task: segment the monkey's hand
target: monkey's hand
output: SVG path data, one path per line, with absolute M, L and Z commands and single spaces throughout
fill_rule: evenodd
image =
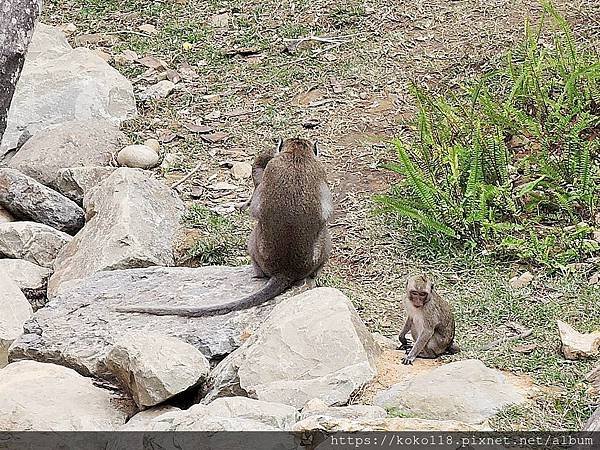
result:
M 415 359 L 416 359 L 415 357 L 410 355 L 406 355 L 403 359 L 402 362 L 402 364 L 407 365 L 412 365 Z
M 398 348 L 398 350 L 407 350 L 411 349 L 413 345 L 405 336 L 401 335 L 399 336 L 399 340 L 401 344 Z

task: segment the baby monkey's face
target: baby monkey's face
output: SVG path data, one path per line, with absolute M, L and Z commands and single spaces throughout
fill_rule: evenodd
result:
M 409 298 L 412 304 L 417 308 L 423 307 L 427 301 L 429 293 L 425 291 L 411 290 L 409 293 Z

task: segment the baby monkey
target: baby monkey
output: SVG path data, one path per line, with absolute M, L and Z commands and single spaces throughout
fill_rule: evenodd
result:
M 445 353 L 456 353 L 460 350 L 454 342 L 455 326 L 453 314 L 449 304 L 437 294 L 431 281 L 426 275 L 417 275 L 409 278 L 407 285 L 407 290 L 404 302 L 407 313 L 407 320 L 399 336 L 402 346 L 399 348 L 407 350 L 407 354 L 403 359 L 403 364 L 412 364 L 416 357 L 429 358 L 435 358 Z M 412 350 L 406 336 L 409 330 L 415 341 Z

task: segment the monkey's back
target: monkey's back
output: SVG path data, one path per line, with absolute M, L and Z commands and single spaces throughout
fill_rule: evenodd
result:
M 326 225 L 323 208 L 323 196 L 329 192 L 326 182 L 326 175 L 322 164 L 315 158 L 284 151 L 275 157 L 267 164 L 261 183 L 260 205 L 256 229 L 259 252 L 262 256 L 267 272 L 284 274 L 292 278 L 306 278 L 314 269 L 315 261 Z

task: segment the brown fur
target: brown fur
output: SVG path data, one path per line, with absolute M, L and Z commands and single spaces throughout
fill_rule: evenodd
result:
M 261 290 L 245 298 L 219 306 L 171 308 L 151 307 L 132 307 L 118 308 L 117 311 L 193 317 L 222 314 L 258 305 L 273 298 L 300 281 L 315 278 L 329 257 L 332 245 L 326 223 L 332 212 L 332 201 L 323 166 L 316 157 L 316 146 L 303 139 L 289 139 L 278 144 L 277 152 L 265 152 L 258 156 L 253 167 L 255 190 L 250 200 L 250 212 L 257 222 L 249 238 L 248 250 L 257 277 L 266 277 L 270 279 Z
M 404 301 L 407 314 L 407 319 L 399 337 L 402 347 L 408 349 L 409 345 L 405 335 L 410 331 L 415 342 L 403 360 L 403 364 L 412 364 L 416 357 L 429 358 L 436 358 L 445 353 L 456 353 L 460 349 L 454 344 L 455 328 L 454 317 L 450 306 L 435 290 L 433 284 L 426 275 L 413 276 L 408 280 L 406 296 Z

